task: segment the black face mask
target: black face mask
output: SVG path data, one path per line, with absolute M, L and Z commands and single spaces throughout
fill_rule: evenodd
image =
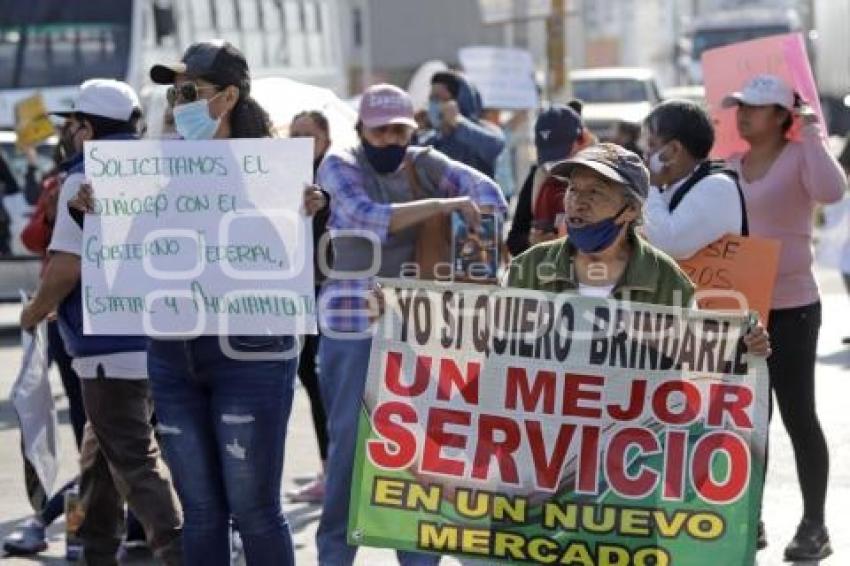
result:
M 406 154 L 407 146 L 397 145 L 390 145 L 383 147 L 377 147 L 370 144 L 364 137 L 362 141 L 366 158 L 378 174 L 386 174 L 394 172 L 399 168 Z

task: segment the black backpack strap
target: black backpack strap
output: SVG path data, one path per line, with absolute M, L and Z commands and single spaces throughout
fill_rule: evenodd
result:
M 749 236 L 748 214 L 747 211 L 746 202 L 739 180 L 739 176 L 735 171 L 720 164 L 718 171 L 730 177 L 734 182 L 738 193 L 741 209 L 742 220 L 741 231 L 741 236 Z
M 707 176 L 719 173 L 728 176 L 735 184 L 739 197 L 742 219 L 741 236 L 749 236 L 749 231 L 748 218 L 745 199 L 739 181 L 737 173 L 734 170 L 727 168 L 723 162 L 715 161 L 704 161 L 697 169 L 675 192 L 669 204 L 668 209 L 671 212 L 675 210 L 690 190 L 698 183 Z
M 702 163 L 686 181 L 677 188 L 670 201 L 668 209 L 671 213 L 675 210 L 687 194 L 693 187 L 712 172 L 712 163 L 708 161 Z

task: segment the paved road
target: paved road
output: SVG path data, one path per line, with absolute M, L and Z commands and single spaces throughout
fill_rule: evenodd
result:
M 832 469 L 827 515 L 836 555 L 824 562 L 825 566 L 842 566 L 850 563 L 850 522 L 845 514 L 850 505 L 850 392 L 850 349 L 841 345 L 841 336 L 850 335 L 850 304 L 836 274 L 820 274 L 824 298 L 824 318 L 819 351 L 818 380 L 818 397 L 819 409 L 831 449 Z M 782 565 L 782 548 L 792 537 L 801 513 L 801 506 L 792 454 L 787 437 L 777 418 L 772 427 L 771 466 L 769 471 L 764 510 L 770 546 L 758 556 L 758 566 Z M 20 358 L 20 349 L 14 338 L 6 338 L 0 345 L 0 487 L 0 539 L 30 512 L 23 491 L 16 419 L 6 398 Z M 299 390 L 296 399 L 288 438 L 283 491 L 288 491 L 317 472 L 319 466 L 306 394 Z M 294 531 L 298 564 L 316 564 L 314 538 L 319 512 L 319 507 L 287 504 L 286 509 Z M 17 566 L 32 564 L 64 564 L 62 530 L 65 524 L 60 522 L 51 529 L 50 548 L 36 559 L 4 559 L 2 563 Z M 76 464 L 74 446 L 63 399 L 57 396 L 61 419 L 63 456 L 60 479 L 71 478 Z M 366 548 L 358 557 L 358 564 L 370 565 L 395 564 L 392 552 Z M 57 377 L 53 376 L 54 392 L 62 391 Z M 455 560 L 444 559 L 442 565 L 458 564 Z M 137 561 L 136 564 L 153 564 L 149 561 Z

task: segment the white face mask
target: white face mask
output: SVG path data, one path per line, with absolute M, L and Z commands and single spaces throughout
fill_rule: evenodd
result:
M 222 119 L 221 117 L 215 119 L 210 116 L 209 107 L 209 103 L 212 99 L 200 99 L 193 102 L 180 105 L 174 107 L 173 112 L 174 122 L 175 128 L 182 138 L 188 140 L 201 140 L 212 139 L 218 129 Z
M 657 175 L 662 173 L 664 169 L 667 165 L 667 163 L 661 159 L 661 154 L 664 149 L 666 145 L 660 148 L 649 156 L 648 163 L 648 167 L 651 173 Z

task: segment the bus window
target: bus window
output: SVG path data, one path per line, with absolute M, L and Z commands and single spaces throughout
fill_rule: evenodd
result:
M 78 84 L 93 76 L 125 79 L 128 67 L 132 4 L 131 0 L 91 0 L 84 2 L 66 2 L 62 0 L 29 0 L 25 2 L 9 4 L 0 25 L 0 89 L 60 86 Z
M 173 8 L 170 2 L 166 3 L 161 1 L 154 3 L 154 26 L 157 45 L 162 45 L 164 39 L 174 36 L 176 30 L 176 26 Z

